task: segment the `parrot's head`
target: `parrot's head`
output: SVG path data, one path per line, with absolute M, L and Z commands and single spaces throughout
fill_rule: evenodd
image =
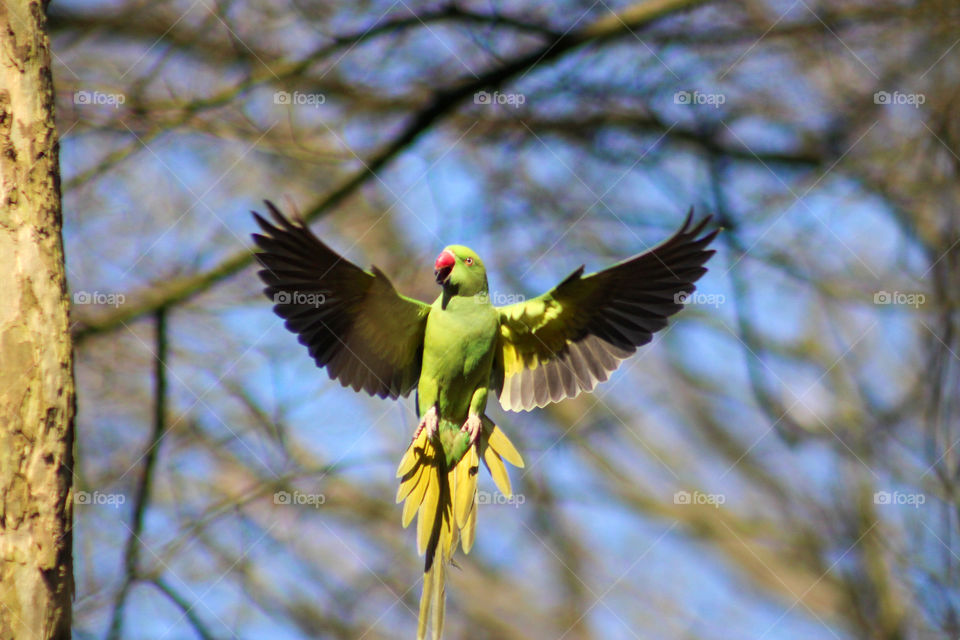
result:
M 447 247 L 440 253 L 435 262 L 435 274 L 437 283 L 455 295 L 471 296 L 486 292 L 488 287 L 484 264 L 476 253 L 467 247 L 460 245 L 452 245 Z

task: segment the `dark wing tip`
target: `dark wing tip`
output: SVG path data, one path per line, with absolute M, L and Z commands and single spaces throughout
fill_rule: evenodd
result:
M 558 284 L 555 288 L 559 288 L 573 281 L 580 279 L 585 270 L 585 265 L 582 264 L 575 270 L 566 277 L 562 282 Z
M 718 227 L 706 235 L 701 238 L 701 240 L 705 241 L 705 245 L 710 244 L 719 234 L 723 227 Z
M 285 221 L 284 217 L 277 207 L 270 200 L 266 200 L 262 201 L 276 221 Z
M 263 233 L 265 233 L 269 237 L 276 235 L 279 230 L 256 211 L 251 210 L 250 212 Z M 254 233 L 250 235 L 254 238 L 255 242 L 259 236 L 261 238 L 264 236 Z
M 265 205 L 269 211 L 276 224 L 283 228 L 286 232 L 293 232 L 299 229 L 307 229 L 302 223 L 298 225 L 292 222 L 269 200 L 264 200 Z
M 689 235 L 696 236 L 703 232 L 703 231 L 713 218 L 713 215 L 709 214 L 696 223 L 692 229 L 686 229 L 692 218 L 693 209 L 691 209 L 686 222 L 684 230 L 684 235 Z
M 272 237 L 263 235 L 258 233 L 252 233 L 251 237 L 257 247 L 265 252 L 269 251 L 272 240 Z M 260 252 L 254 255 L 260 255 Z

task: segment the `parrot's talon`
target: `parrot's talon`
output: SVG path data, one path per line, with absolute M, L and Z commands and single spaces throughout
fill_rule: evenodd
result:
M 427 435 L 427 439 L 430 440 L 434 438 L 438 429 L 438 417 L 436 407 L 434 406 L 427 411 L 421 419 L 419 424 L 413 435 L 411 443 L 415 442 L 423 431 L 426 429 Z
M 482 426 L 482 420 L 478 415 L 470 414 L 461 429 L 461 431 L 470 435 L 470 446 L 473 446 L 477 441 L 481 432 Z

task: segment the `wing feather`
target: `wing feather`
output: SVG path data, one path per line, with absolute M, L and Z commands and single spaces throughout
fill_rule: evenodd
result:
M 593 390 L 598 383 L 605 381 L 616 368 L 639 347 L 650 342 L 654 333 L 667 326 L 667 318 L 683 308 L 677 295 L 695 291 L 694 283 L 707 271 L 703 265 L 715 252 L 706 248 L 719 231 L 703 233 L 710 217 L 692 225 L 692 208 L 681 228 L 668 240 L 654 249 L 630 258 L 602 271 L 583 276 L 583 266 L 573 272 L 551 291 L 537 298 L 500 308 L 500 345 L 493 382 L 504 408 L 513 411 L 528 410 Z
M 291 222 L 270 202 L 265 203 L 273 219 L 272 223 L 254 212 L 254 216 L 263 233 L 252 236 L 260 251 L 256 256 L 263 268 L 258 274 L 266 285 L 264 292 L 275 303 L 274 312 L 286 321 L 285 325 L 308 350 L 318 367 L 325 367 L 329 375 L 343 386 L 378 396 L 395 398 L 409 393 L 417 383 L 421 369 L 423 337 L 430 306 L 398 294 L 386 276 L 374 266 L 370 273 L 349 262 L 320 241 L 302 221 Z

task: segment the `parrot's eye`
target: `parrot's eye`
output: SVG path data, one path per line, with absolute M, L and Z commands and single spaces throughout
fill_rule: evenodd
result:
M 467 266 L 471 266 L 473 264 L 473 260 L 472 257 L 467 257 L 464 261 Z

